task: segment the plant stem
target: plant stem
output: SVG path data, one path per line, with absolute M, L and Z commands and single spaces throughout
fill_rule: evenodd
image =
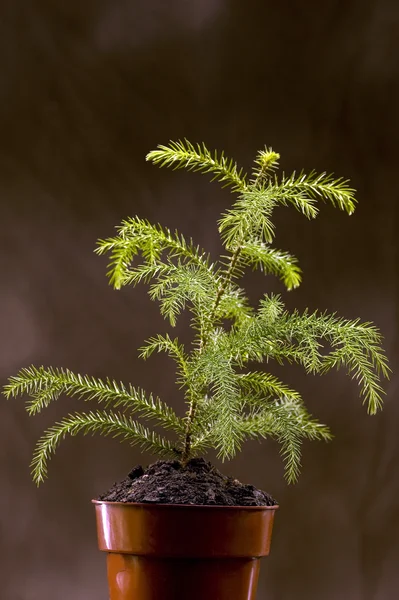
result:
M 234 270 L 241 251 L 241 247 L 239 244 L 231 257 L 229 265 L 225 276 L 222 281 L 218 291 L 212 311 L 210 320 L 212 323 L 215 318 L 216 312 L 227 286 L 231 281 Z M 185 434 L 185 441 L 183 455 L 182 459 L 184 464 L 189 459 L 191 450 L 192 425 L 195 417 L 198 403 L 194 397 L 190 402 L 189 412 L 187 416 L 187 424 Z M 206 338 L 201 335 L 200 347 L 199 352 L 202 352 L 206 344 Z
M 220 303 L 222 297 L 229 283 L 231 283 L 232 278 L 242 247 L 242 242 L 239 243 L 231 256 L 227 271 L 219 287 L 211 315 L 210 320 L 212 324 L 215 318 L 217 309 Z M 189 459 L 191 450 L 192 425 L 195 418 L 198 402 L 194 397 L 190 402 L 189 411 L 187 417 L 187 424 L 185 434 L 185 442 L 183 454 L 183 462 L 185 462 Z M 258 185 L 265 179 L 267 168 L 262 168 L 255 181 L 254 182 L 254 186 Z M 201 337 L 199 352 L 202 352 L 206 344 L 206 338 L 203 334 Z
M 191 450 L 191 435 L 192 425 L 195 415 L 196 411 L 197 403 L 193 398 L 190 403 L 189 413 L 187 417 L 187 424 L 185 434 L 185 441 L 183 453 L 182 458 L 183 463 L 187 462 L 190 456 Z
M 211 322 L 215 317 L 216 311 L 220 303 L 220 301 L 228 285 L 231 281 L 234 270 L 237 263 L 238 258 L 241 251 L 241 245 L 238 245 L 231 257 L 229 266 L 225 277 L 219 289 L 211 315 Z

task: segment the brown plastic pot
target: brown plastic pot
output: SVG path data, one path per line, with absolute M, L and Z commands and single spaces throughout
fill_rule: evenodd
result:
M 107 563 L 110 600 L 255 600 L 260 564 L 260 558 L 269 554 L 274 515 L 278 506 L 266 507 L 237 507 L 106 502 L 93 500 L 95 507 L 99 548 L 107 553 Z

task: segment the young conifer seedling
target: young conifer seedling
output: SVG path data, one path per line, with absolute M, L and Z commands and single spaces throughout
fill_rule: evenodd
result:
M 70 414 L 49 428 L 37 443 L 32 462 L 33 479 L 38 485 L 46 477 L 48 460 L 66 435 L 96 433 L 117 437 L 164 457 L 172 457 L 184 463 L 193 457 L 203 455 L 209 447 L 215 448 L 222 459 L 231 459 L 248 438 L 273 438 L 280 444 L 287 479 L 290 483 L 297 479 L 300 467 L 301 444 L 304 439 L 330 440 L 330 431 L 309 414 L 300 394 L 263 369 L 250 371 L 248 364 L 270 362 L 300 364 L 308 374 L 324 373 L 342 366 L 359 384 L 361 397 L 372 415 L 381 407 L 383 394 L 380 380 L 390 372 L 381 346 L 382 336 L 374 325 L 319 312 L 287 311 L 280 296 L 266 293 L 257 307 L 252 307 L 239 280 L 248 266 L 279 277 L 289 291 L 301 283 L 301 271 L 295 257 L 272 246 L 274 236 L 273 211 L 280 206 L 292 206 L 310 220 L 318 216 L 318 201 L 323 200 L 351 215 L 355 208 L 354 191 L 345 180 L 321 173 L 277 175 L 279 155 L 269 148 L 257 152 L 252 175 L 247 175 L 223 153 L 210 152 L 204 144 L 195 145 L 185 140 L 162 145 L 148 154 L 147 159 L 155 164 L 176 169 L 182 168 L 207 174 L 233 190 L 236 199 L 217 222 L 225 254 L 214 262 L 207 252 L 180 234 L 136 216 L 123 221 L 115 237 L 98 241 L 97 254 L 110 254 L 109 279 L 114 288 L 142 283 L 149 285 L 150 299 L 158 301 L 162 314 L 173 328 L 182 310 L 190 310 L 193 341 L 189 349 L 166 332 L 148 340 L 140 350 L 143 360 L 155 352 L 167 352 L 177 365 L 177 384 L 184 392 L 186 415 L 180 418 L 163 400 L 132 385 L 73 373 L 68 369 L 30 366 L 9 379 L 4 391 L 7 398 L 28 395 L 27 412 L 36 415 L 62 395 L 98 402 L 101 409 Z M 173 434 L 164 436 L 148 428 L 138 418 L 150 419 Z

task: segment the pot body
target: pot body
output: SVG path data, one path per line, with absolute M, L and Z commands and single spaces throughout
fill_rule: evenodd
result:
M 259 559 L 269 554 L 274 516 L 277 507 L 238 507 L 120 503 L 93 501 L 95 505 L 99 548 L 107 553 L 108 577 L 110 600 L 214 600 L 255 600 L 259 569 Z

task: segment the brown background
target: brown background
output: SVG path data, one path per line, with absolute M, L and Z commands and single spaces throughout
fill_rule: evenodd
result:
M 97 237 L 108 236 L 122 217 L 137 214 L 182 230 L 213 251 L 219 250 L 214 220 L 232 197 L 198 175 L 161 171 L 145 163 L 144 155 L 158 143 L 184 136 L 224 149 L 248 167 L 256 150 L 267 143 L 282 154 L 284 168 L 326 169 L 350 177 L 358 190 L 359 208 L 352 218 L 324 206 L 319 221 L 310 223 L 292 211 L 279 212 L 277 244 L 299 256 L 306 275 L 302 287 L 286 297 L 288 306 L 322 308 L 373 321 L 383 330 L 394 369 L 397 361 L 397 328 L 398 276 L 395 213 L 397 190 L 399 5 L 396 0 L 285 2 L 247 0 L 155 1 L 101 0 L 20 2 L 3 0 L 0 4 L 0 54 L 1 350 L 0 373 L 2 380 L 28 363 L 62 366 L 99 376 L 107 375 L 140 384 L 181 408 L 169 361 L 160 357 L 143 364 L 135 352 L 143 339 L 166 326 L 142 289 L 114 292 L 106 285 L 104 261 L 91 253 Z M 223 467 L 224 471 L 271 491 L 281 503 L 270 559 L 264 561 L 259 597 L 271 600 L 395 600 L 399 595 L 399 511 L 397 374 L 390 381 L 385 412 L 369 419 L 357 398 L 356 385 L 339 373 L 322 379 L 307 377 L 295 369 L 287 371 L 286 379 L 302 391 L 312 411 L 333 427 L 334 444 L 305 446 L 301 483 L 290 488 L 284 482 L 277 448 L 272 444 L 249 444 L 239 458 Z M 37 491 L 30 480 L 28 465 L 33 445 L 42 428 L 78 405 L 65 399 L 35 420 L 27 419 L 22 402 L 1 403 L 1 593 L 3 600 L 106 600 L 105 558 L 97 552 L 91 498 L 146 457 L 109 439 L 77 439 L 65 441 L 50 466 L 50 480 Z M 282 290 L 275 282 L 258 275 L 247 280 L 254 300 L 266 289 Z

